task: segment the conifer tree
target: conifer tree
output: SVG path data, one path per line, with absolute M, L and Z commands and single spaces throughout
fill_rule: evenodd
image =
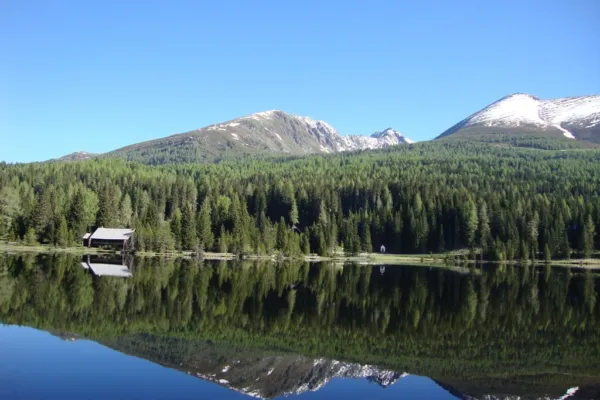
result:
M 183 209 L 182 215 L 181 232 L 181 245 L 184 250 L 195 250 L 197 243 L 196 229 L 195 222 L 195 217 L 193 213 L 192 208 L 190 204 L 186 204 Z
M 120 209 L 120 214 L 119 218 L 121 227 L 130 227 L 132 223 L 133 212 L 131 198 L 129 194 L 125 194 L 121 200 Z
M 173 236 L 175 248 L 179 250 L 182 248 L 182 214 L 178 207 L 173 211 L 170 225 Z
M 70 244 L 68 227 L 67 226 L 67 222 L 64 215 L 60 217 L 58 224 L 56 232 L 54 236 L 54 246 L 66 247 Z
M 591 215 L 589 215 L 583 227 L 583 253 L 585 258 L 590 258 L 594 247 L 595 233 L 595 227 Z
M 214 238 L 211 223 L 211 207 L 208 199 L 205 199 L 198 215 L 198 225 L 197 223 L 198 236 L 203 250 L 209 251 L 213 248 Z
M 478 222 L 479 223 L 478 230 L 478 241 L 477 245 L 481 248 L 483 253 L 487 253 L 487 251 L 491 237 L 490 224 L 488 214 L 487 204 L 483 201 L 479 209 Z

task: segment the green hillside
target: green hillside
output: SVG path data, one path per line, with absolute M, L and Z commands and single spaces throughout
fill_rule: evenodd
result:
M 435 253 L 468 248 L 482 252 L 484 257 L 494 260 L 512 259 L 587 257 L 600 248 L 596 232 L 600 232 L 600 149 L 561 149 L 563 141 L 532 141 L 535 149 L 458 140 L 440 141 L 393 147 L 386 150 L 291 158 L 247 159 L 211 164 L 169 165 L 154 167 L 112 159 L 98 159 L 76 162 L 0 166 L 1 232 L 6 239 L 55 244 L 63 247 L 77 241 L 82 234 L 98 226 L 130 226 L 136 228 L 138 250 L 175 249 L 267 254 L 279 251 L 291 256 L 306 253 L 330 254 L 340 245 L 349 253 L 378 250 L 382 244 L 392 253 Z

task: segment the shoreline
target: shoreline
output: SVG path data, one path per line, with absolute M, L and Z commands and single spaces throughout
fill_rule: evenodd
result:
M 461 256 L 468 253 L 458 251 L 452 253 L 420 255 L 408 254 L 395 254 L 363 253 L 353 256 L 348 256 L 341 254 L 333 256 L 304 255 L 296 257 L 283 256 L 279 254 L 265 255 L 252 254 L 244 255 L 238 255 L 231 253 L 203 252 L 198 255 L 191 251 L 152 252 L 145 251 L 133 253 L 135 256 L 148 257 L 170 257 L 197 258 L 203 260 L 224 261 L 243 260 L 250 261 L 254 260 L 275 262 L 292 260 L 310 262 L 356 263 L 363 265 L 419 265 L 437 267 L 463 267 L 478 266 L 484 264 L 513 265 L 524 265 L 520 260 L 495 261 L 479 260 L 455 260 L 454 256 Z M 0 242 L 0 252 L 10 253 L 63 254 L 100 255 L 121 254 L 121 252 L 80 246 L 62 248 L 48 245 L 36 245 L 32 246 L 11 242 Z M 600 259 L 570 259 L 568 260 L 556 260 L 546 261 L 542 260 L 528 261 L 526 266 L 553 266 L 574 267 L 592 269 L 600 269 Z

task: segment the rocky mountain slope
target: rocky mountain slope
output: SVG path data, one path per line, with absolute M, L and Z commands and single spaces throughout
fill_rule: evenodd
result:
M 464 119 L 441 134 L 438 138 L 467 136 L 490 133 L 530 134 L 590 141 L 600 143 L 600 95 L 543 100 L 527 94 L 518 93 L 505 97 Z
M 369 149 L 376 149 L 399 144 L 413 143 L 400 133 L 390 128 L 370 136 L 356 135 L 340 135 L 332 126 L 325 122 L 276 110 L 258 113 L 184 133 L 174 135 L 164 138 L 135 144 L 107 153 L 108 156 L 116 156 L 128 159 L 156 164 L 174 162 L 214 161 L 244 154 L 277 154 L 300 155 L 316 153 L 329 153 Z

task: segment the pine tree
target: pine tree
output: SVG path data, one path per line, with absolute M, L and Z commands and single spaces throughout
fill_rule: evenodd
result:
M 477 209 L 473 202 L 469 201 L 466 206 L 465 214 L 464 219 L 464 229 L 466 241 L 467 246 L 471 248 L 475 247 L 475 234 L 477 230 L 478 226 L 478 220 Z
M 67 223 L 65 216 L 63 215 L 59 220 L 56 232 L 54 236 L 54 246 L 66 247 L 70 244 L 69 241 L 69 234 L 68 230 Z
M 21 212 L 21 207 L 19 193 L 15 189 L 10 186 L 5 186 L 0 189 L 0 237 L 3 237 L 7 235 L 15 219 Z
M 477 235 L 478 241 L 477 245 L 481 248 L 483 253 L 486 254 L 488 249 L 489 244 L 491 239 L 491 235 L 490 224 L 488 215 L 487 204 L 483 201 L 479 210 L 478 221 L 479 225 Z
M 175 248 L 179 250 L 182 248 L 182 214 L 178 207 L 173 211 L 170 226 L 174 241 Z
M 147 206 L 145 212 L 143 220 L 144 224 L 149 227 L 153 228 L 157 227 L 161 224 L 162 220 L 155 202 L 151 201 Z
M 590 214 L 588 217 L 583 227 L 583 253 L 585 258 L 590 258 L 594 247 L 595 233 L 596 235 L 594 223 Z
M 293 199 L 291 205 L 290 213 L 289 216 L 291 224 L 298 224 L 299 220 L 299 214 L 297 204 L 295 199 Z
M 221 226 L 219 239 L 218 240 L 218 249 L 220 253 L 227 253 L 229 250 L 229 236 L 224 227 L 225 226 Z
M 522 262 L 523 261 L 529 260 L 529 247 L 526 242 L 526 241 L 523 240 L 521 243 L 520 254 Z
M 106 227 L 115 227 L 119 226 L 119 206 L 121 195 L 121 191 L 118 186 L 111 184 L 107 184 L 101 191 L 99 197 L 98 225 Z
M 214 237 L 211 224 L 211 207 L 209 202 L 206 198 L 203 203 L 198 216 L 198 225 L 197 223 L 198 236 L 203 250 L 208 251 L 212 250 L 214 243 Z
M 440 252 L 444 252 L 446 250 L 445 247 L 445 235 L 444 226 L 442 223 L 439 228 L 438 248 L 439 253 Z
M 544 260 L 547 262 L 551 261 L 552 257 L 552 253 L 550 250 L 548 243 L 545 243 L 544 248 Z
M 362 250 L 365 252 L 371 253 L 373 250 L 370 229 L 369 225 L 367 223 L 363 223 L 362 233 L 361 238 L 362 246 Z
M 321 256 L 327 256 L 328 254 L 328 249 L 327 236 L 326 238 L 324 227 L 320 224 L 318 227 L 316 234 L 316 238 L 318 249 L 318 254 Z
M 184 250 L 195 250 L 197 245 L 197 241 L 195 221 L 195 217 L 192 208 L 190 204 L 186 204 L 183 209 L 182 215 L 181 234 L 181 245 Z
M 86 233 L 87 229 L 85 218 L 85 201 L 84 194 L 82 189 L 76 191 L 71 202 L 71 204 L 67 213 L 67 220 L 68 224 L 71 228 L 77 237 L 79 237 Z
M 540 220 L 538 212 L 536 211 L 533 216 L 528 225 L 528 232 L 531 251 L 530 255 L 533 260 L 535 260 L 539 249 L 538 241 L 539 239 L 539 228 Z
M 125 194 L 121 202 L 120 207 L 120 217 L 119 215 L 120 222 L 120 226 L 125 227 L 131 227 L 133 212 L 131 198 L 129 194 Z
M 306 255 L 309 255 L 311 251 L 310 247 L 310 243 L 309 239 L 307 235 L 303 233 L 301 236 L 301 243 L 302 253 Z
M 29 228 L 26 233 L 24 237 L 24 243 L 30 246 L 36 245 L 38 244 L 35 231 L 33 228 Z
M 279 222 L 277 225 L 276 248 L 277 249 L 281 251 L 285 250 L 287 246 L 287 227 L 285 221 L 283 217 L 281 217 Z

